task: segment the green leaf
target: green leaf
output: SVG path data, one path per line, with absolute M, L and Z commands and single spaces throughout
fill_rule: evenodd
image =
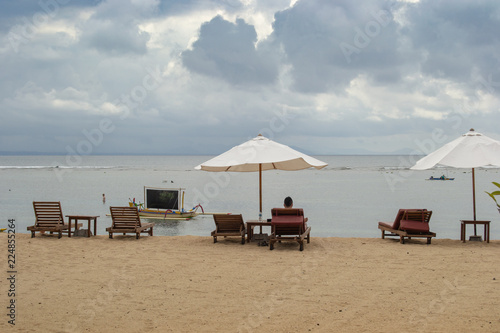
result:
M 485 190 L 485 193 L 489 195 L 495 202 L 498 208 L 499 207 L 500 209 L 500 206 L 497 201 L 494 195 L 496 194 L 493 193 L 497 192 L 498 193 L 497 195 L 500 194 L 500 191 L 496 191 L 492 193 L 486 192 Z
M 500 205 L 497 201 L 495 197 L 495 196 L 500 195 L 500 191 L 498 189 L 497 191 L 493 191 L 490 193 L 485 191 L 495 202 L 498 208 L 500 209 Z M 496 182 L 492 182 L 492 184 L 493 184 L 499 188 L 500 188 L 500 183 Z

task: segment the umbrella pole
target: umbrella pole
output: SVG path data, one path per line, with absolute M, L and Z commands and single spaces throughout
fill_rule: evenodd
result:
M 476 211 L 475 194 L 475 170 L 476 169 L 472 168 L 472 177 L 473 201 L 473 213 L 474 221 L 476 221 Z M 476 224 L 474 224 L 474 233 L 475 237 L 477 235 Z
M 261 219 L 262 215 L 262 164 L 259 164 L 259 216 Z

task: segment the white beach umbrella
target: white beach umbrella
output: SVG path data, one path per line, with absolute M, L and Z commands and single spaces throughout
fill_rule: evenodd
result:
M 419 160 L 411 169 L 414 170 L 422 170 L 429 169 L 437 165 L 449 166 L 457 168 L 472 168 L 473 213 L 474 217 L 474 221 L 476 221 L 475 190 L 475 177 L 474 168 L 478 167 L 495 166 L 500 167 L 500 142 L 483 135 L 471 129 L 468 133 L 465 134 Z
M 259 172 L 259 211 L 262 215 L 262 171 L 275 169 L 292 171 L 305 169 L 313 167 L 320 170 L 328 164 L 309 156 L 301 153 L 287 146 L 271 140 L 259 134 L 258 136 L 223 153 L 195 167 L 195 169 L 200 170 L 216 172 Z

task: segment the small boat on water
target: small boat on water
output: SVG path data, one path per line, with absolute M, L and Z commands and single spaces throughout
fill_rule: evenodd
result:
M 138 208 L 139 212 L 139 216 L 147 218 L 170 219 L 188 219 L 200 214 L 198 211 L 199 208 L 204 214 L 202 205 L 198 205 L 189 210 L 184 210 L 184 201 L 185 189 L 181 188 L 174 189 L 170 188 L 157 188 L 144 186 L 144 203 L 137 203 L 135 199 L 129 201 L 129 206 L 134 206 Z
M 449 180 L 453 180 L 456 178 L 450 178 L 443 176 L 435 178 L 436 177 L 431 176 L 431 177 L 426 180 L 442 180 L 440 181 Z

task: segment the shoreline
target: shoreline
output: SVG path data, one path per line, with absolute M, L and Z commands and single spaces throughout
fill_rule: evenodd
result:
M 209 236 L 143 236 L 137 241 L 134 236 L 123 236 L 63 237 L 16 234 L 16 331 L 52 332 L 56 330 L 66 332 L 111 331 L 140 332 L 304 332 L 382 332 L 395 331 L 418 332 L 440 331 L 495 332 L 500 331 L 500 257 L 500 241 L 463 243 L 459 240 L 433 239 L 429 246 L 424 240 L 413 240 L 401 245 L 397 239 L 314 237 L 301 253 L 296 242 L 277 243 L 273 251 L 254 243 L 240 244 L 237 237 L 219 240 L 215 245 Z M 0 241 L 4 246 L 3 275 L 7 275 L 7 234 L 1 232 Z M 1 331 L 11 328 L 7 321 L 7 305 L 4 301 Z M 2 284 L 0 293 L 7 303 L 8 284 Z

